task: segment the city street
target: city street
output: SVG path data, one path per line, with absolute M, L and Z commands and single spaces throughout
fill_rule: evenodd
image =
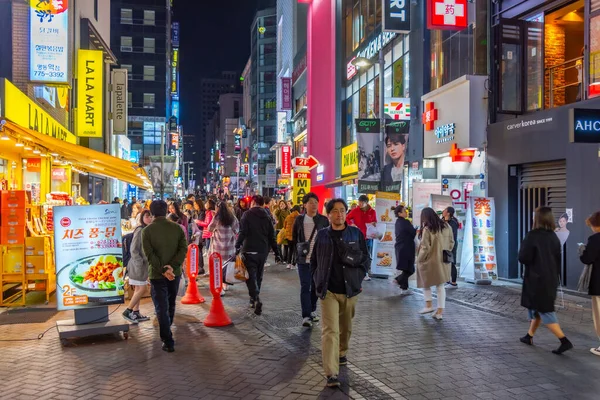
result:
M 111 336 L 76 341 L 62 348 L 56 330 L 50 329 L 41 340 L 0 343 L 1 354 L 2 398 L 9 399 L 313 399 L 492 399 L 596 399 L 600 386 L 600 360 L 589 352 L 589 348 L 598 344 L 593 332 L 589 299 L 565 295 L 565 308 L 558 311 L 565 332 L 576 348 L 561 357 L 549 352 L 559 343 L 545 328 L 541 327 L 533 348 L 521 344 L 518 339 L 527 329 L 526 313 L 519 305 L 518 287 L 500 282 L 503 286 L 481 287 L 465 284 L 450 292 L 444 321 L 438 321 L 416 314 L 424 303 L 421 293 L 402 298 L 388 280 L 376 279 L 364 283 L 356 314 L 348 366 L 341 369 L 342 389 L 325 389 L 320 356 L 320 327 L 317 323 L 312 330 L 301 327 L 297 273 L 280 266 L 267 267 L 263 288 L 264 314 L 258 318 L 248 310 L 245 286 L 237 286 L 223 298 L 234 325 L 224 328 L 206 328 L 202 322 L 210 307 L 205 277 L 201 282 L 200 292 L 208 299 L 207 304 L 179 306 L 174 327 L 176 352 L 171 354 L 161 351 L 156 322 L 152 321 L 131 327 L 129 340 Z M 68 313 L 59 313 L 44 324 L 0 325 L 0 340 L 34 338 L 57 320 L 69 317 Z M 146 298 L 141 310 L 153 316 L 151 301 Z M 111 316 L 120 319 L 122 307 Z

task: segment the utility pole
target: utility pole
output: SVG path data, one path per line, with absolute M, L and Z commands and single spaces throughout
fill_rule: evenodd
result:
M 163 200 L 164 198 L 164 155 L 165 139 L 164 134 L 165 136 L 165 127 L 162 123 L 160 127 L 161 131 L 161 144 L 160 148 L 161 172 L 160 196 L 160 199 Z

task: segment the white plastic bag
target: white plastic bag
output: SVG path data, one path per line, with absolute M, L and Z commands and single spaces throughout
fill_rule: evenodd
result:
M 246 282 L 244 281 L 246 280 L 240 280 L 235 277 L 236 273 L 235 268 L 235 258 L 223 264 L 223 275 L 224 283 L 228 284 L 233 285 Z

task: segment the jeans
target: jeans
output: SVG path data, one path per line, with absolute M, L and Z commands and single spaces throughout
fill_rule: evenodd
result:
M 288 248 L 287 257 L 285 261 L 289 264 L 295 264 L 296 258 L 296 247 L 294 242 L 289 241 L 289 243 L 287 246 Z
M 437 308 L 441 309 L 445 309 L 446 292 L 444 283 L 436 286 L 437 294 Z M 432 292 L 431 288 L 424 288 L 423 291 L 425 301 L 432 301 Z
M 318 298 L 317 297 L 314 284 L 312 280 L 312 276 L 311 271 L 310 264 L 297 264 L 301 287 L 300 299 L 301 297 L 302 318 L 309 318 L 311 315 L 311 313 L 316 311 L 317 303 Z
M 324 370 L 326 376 L 337 376 L 339 372 L 339 357 L 346 356 L 352 331 L 352 321 L 355 314 L 355 307 L 359 296 L 349 298 L 344 294 L 335 294 L 329 291 L 321 302 L 322 317 L 321 321 L 322 327 L 322 358 Z
M 262 283 L 264 271 L 264 267 L 268 254 L 258 254 L 244 253 L 244 261 L 249 277 L 246 282 L 249 294 L 251 300 L 256 301 L 258 300 Z
M 366 239 L 366 244 L 369 256 L 370 257 L 372 257 L 373 245 L 373 239 Z M 369 264 L 367 273 L 370 273 L 371 271 L 371 264 Z
M 170 281 L 165 278 L 159 279 L 152 279 L 151 282 L 152 289 L 151 294 L 160 328 L 160 336 L 165 345 L 169 346 L 173 346 L 174 342 L 171 329 L 175 313 L 176 299 L 181 277 L 177 276 L 173 281 Z

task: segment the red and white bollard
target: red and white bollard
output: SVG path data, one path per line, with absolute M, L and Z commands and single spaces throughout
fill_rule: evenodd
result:
M 208 327 L 218 327 L 231 325 L 232 322 L 225 309 L 221 298 L 221 294 L 223 282 L 222 271 L 222 256 L 218 253 L 213 253 L 209 255 L 210 281 L 210 288 L 213 298 L 210 310 L 208 315 L 204 321 L 204 325 Z
M 201 295 L 197 287 L 196 278 L 198 274 L 198 269 L 200 253 L 198 245 L 194 244 L 190 244 L 188 247 L 188 251 L 186 259 L 186 273 L 188 277 L 188 286 L 185 294 L 181 301 L 182 304 L 195 304 L 204 303 L 205 299 Z

